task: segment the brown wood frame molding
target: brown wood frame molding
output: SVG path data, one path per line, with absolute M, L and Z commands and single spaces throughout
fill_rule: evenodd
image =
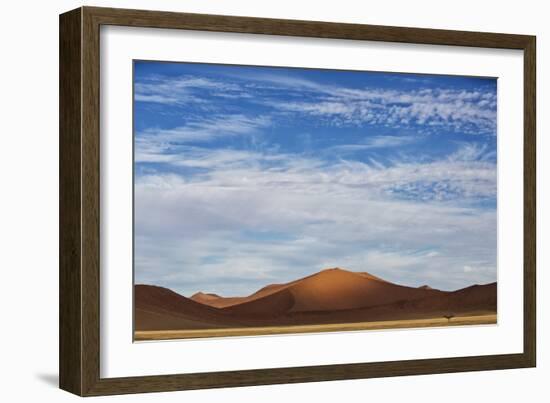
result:
M 287 383 L 334 380 L 531 367 L 536 366 L 536 293 L 535 278 L 536 256 L 536 93 L 536 41 L 534 36 L 318 22 L 102 8 L 84 7 L 60 15 L 60 317 L 60 388 L 83 396 Z M 100 236 L 99 107 L 99 38 L 101 25 L 113 25 L 311 37 L 493 48 L 519 49 L 524 51 L 524 348 L 522 354 L 513 354 L 334 365 L 118 378 L 100 378 L 99 255 Z

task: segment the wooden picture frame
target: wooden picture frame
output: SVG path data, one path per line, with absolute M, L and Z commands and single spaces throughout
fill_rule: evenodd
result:
M 536 48 L 534 36 L 366 25 L 240 17 L 86 7 L 82 7 L 60 15 L 60 323 L 60 388 L 81 396 L 89 396 L 287 383 L 366 378 L 534 367 L 536 363 L 536 295 L 535 278 L 536 256 L 536 145 L 535 141 L 536 85 Z M 100 29 L 102 25 L 160 28 L 359 40 L 522 50 L 524 62 L 524 228 L 523 353 L 496 355 L 282 368 L 116 378 L 100 378 L 100 278 L 99 273 L 100 223 L 100 178 L 99 115 Z

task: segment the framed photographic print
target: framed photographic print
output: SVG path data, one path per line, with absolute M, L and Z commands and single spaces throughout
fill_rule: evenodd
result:
M 529 367 L 535 366 L 535 225 L 535 37 L 520 35 L 83 7 L 60 16 L 60 388 L 84 396 Z

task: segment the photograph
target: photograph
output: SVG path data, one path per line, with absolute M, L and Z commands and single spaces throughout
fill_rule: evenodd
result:
M 481 77 L 303 68 L 133 60 L 134 341 L 319 332 L 480 325 L 497 324 L 497 78 Z

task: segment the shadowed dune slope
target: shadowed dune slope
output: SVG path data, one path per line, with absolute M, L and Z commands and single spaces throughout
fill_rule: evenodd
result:
M 446 310 L 450 312 L 455 311 L 459 312 L 464 310 L 477 311 L 490 310 L 497 311 L 497 282 L 483 285 L 475 285 L 455 291 L 415 301 L 407 301 L 404 305 L 407 307 L 423 310 Z
M 134 317 L 135 323 L 135 330 L 158 330 L 199 329 L 224 327 L 228 327 L 217 322 L 201 320 L 199 317 L 195 318 L 186 317 L 186 315 L 179 315 L 159 310 L 153 310 L 136 308 Z
M 411 320 L 443 317 L 447 315 L 462 316 L 496 314 L 496 304 L 497 292 L 496 283 L 474 286 L 452 292 L 443 292 L 423 298 L 411 300 L 402 299 L 392 303 L 368 306 L 355 309 L 315 311 L 305 311 L 280 313 L 277 315 L 261 313 L 236 313 L 237 316 L 245 317 L 271 325 L 326 324 L 396 320 Z
M 229 316 L 222 311 L 197 302 L 183 296 L 163 287 L 147 285 L 136 285 L 134 288 L 134 326 L 136 330 L 167 330 L 184 328 L 189 329 L 209 327 L 218 327 L 237 326 L 244 325 L 242 321 Z

